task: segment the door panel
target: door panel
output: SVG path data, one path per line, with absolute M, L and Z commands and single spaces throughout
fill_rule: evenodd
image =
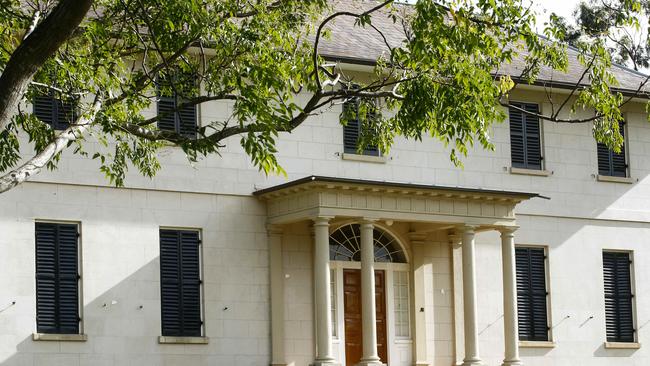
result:
M 361 301 L 361 275 L 360 270 L 352 269 L 346 269 L 343 274 L 345 343 L 346 365 L 351 366 L 355 365 L 361 360 L 362 354 L 362 319 L 361 310 L 362 306 Z M 375 271 L 376 303 L 377 331 L 378 354 L 383 363 L 387 363 L 386 311 L 385 292 L 385 276 L 384 271 Z

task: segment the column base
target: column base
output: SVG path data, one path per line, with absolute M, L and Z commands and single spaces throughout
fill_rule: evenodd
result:
M 462 366 L 484 366 L 484 365 L 480 359 L 475 359 L 467 360 L 467 359 L 463 361 Z
M 431 366 L 431 364 L 427 362 L 421 362 L 417 361 L 412 365 L 415 366 Z
M 380 360 L 376 360 L 372 359 L 373 360 L 362 360 L 354 366 L 386 366 L 386 364 L 383 364 Z
M 521 360 L 504 360 L 502 364 L 502 366 L 523 366 L 523 364 Z
M 325 360 L 316 360 L 309 365 L 311 366 L 341 366 L 336 360 L 332 359 L 327 359 Z

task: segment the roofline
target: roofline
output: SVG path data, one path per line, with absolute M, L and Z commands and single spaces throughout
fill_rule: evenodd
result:
M 360 58 L 348 56 L 343 56 L 323 54 L 322 56 L 325 60 L 363 66 L 376 66 L 377 64 L 376 60 L 364 58 Z M 574 83 L 565 82 L 541 79 L 537 79 L 533 83 L 527 84 L 530 85 L 542 87 L 555 87 L 561 89 L 572 90 L 576 88 L 576 84 Z M 650 95 L 646 93 L 637 92 L 637 90 L 618 88 L 614 87 L 610 89 L 614 92 L 618 92 L 627 97 L 633 97 L 641 99 L 650 99 Z M 614 64 L 614 66 L 625 69 L 626 71 L 631 72 L 644 77 L 650 77 L 650 76 L 628 68 L 622 65 Z M 514 81 L 524 81 L 520 78 L 511 76 Z M 589 85 L 584 83 L 577 86 L 584 87 Z M 497 77 L 499 74 L 495 74 Z
M 321 176 L 312 175 L 292 181 L 253 192 L 253 196 L 258 196 L 312 182 L 332 183 L 361 184 L 406 189 L 426 189 L 461 192 L 476 193 L 511 196 L 518 197 L 551 199 L 536 193 L 485 189 L 475 188 L 429 185 L 398 182 L 381 181 Z

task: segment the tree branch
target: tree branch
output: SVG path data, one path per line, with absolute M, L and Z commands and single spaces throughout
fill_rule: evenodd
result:
M 88 114 L 79 118 L 76 123 L 72 125 L 55 137 L 45 148 L 19 167 L 7 173 L 0 177 L 0 193 L 7 191 L 29 179 L 34 175 L 38 173 L 72 141 L 76 140 L 80 136 L 86 131 L 103 105 L 101 97 L 96 97 L 95 101 Z
M 4 129 L 14 112 L 16 107 L 22 99 L 33 77 L 42 66 L 72 35 L 84 18 L 93 2 L 92 0 L 61 0 L 52 11 L 21 43 L 13 53 L 0 77 L 0 130 Z

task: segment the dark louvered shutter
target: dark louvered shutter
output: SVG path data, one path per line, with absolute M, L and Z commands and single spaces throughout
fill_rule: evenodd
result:
M 44 333 L 79 334 L 79 292 L 78 285 L 79 281 L 78 262 L 78 227 L 74 224 L 36 223 L 36 276 L 37 298 L 37 332 Z
M 69 127 L 71 122 L 75 120 L 77 116 L 76 103 L 69 101 L 65 101 L 57 99 L 50 95 L 37 95 L 33 101 L 33 112 L 36 117 L 56 130 L 63 130 Z
M 547 304 L 546 276 L 545 271 L 545 252 L 543 248 L 528 248 L 522 247 L 516 249 L 517 304 L 518 312 L 519 339 L 529 341 L 548 341 Z
M 616 153 L 605 145 L 606 144 L 597 143 L 597 149 L 598 167 L 599 175 L 622 177 L 627 177 L 627 172 L 628 168 L 625 151 L 625 145 L 621 146 L 621 153 Z M 625 124 L 621 123 L 619 126 L 620 133 L 625 137 Z
M 512 166 L 517 168 L 534 169 L 538 170 L 542 169 L 541 140 L 541 134 L 540 123 L 538 118 L 511 107 L 509 111 L 511 146 L 511 152 Z M 537 104 L 511 103 L 512 105 L 532 113 L 539 114 L 539 109 Z
M 630 268 L 631 268 L 630 253 L 622 252 L 603 252 L 603 264 L 606 320 L 606 327 L 607 341 L 614 342 L 635 342 L 635 334 L 632 303 L 633 299 Z
M 177 132 L 176 126 L 175 109 L 175 98 L 171 97 L 160 96 L 157 105 L 157 114 L 160 118 L 158 121 L 158 128 L 164 131 Z
M 358 153 L 357 147 L 362 132 L 363 124 L 359 117 L 360 99 L 358 98 L 353 98 L 343 103 L 343 114 L 348 117 L 347 124 L 343 126 L 344 153 L 354 154 Z M 362 153 L 364 155 L 379 156 L 379 149 L 375 146 L 366 146 Z M 367 113 L 367 118 L 370 119 L 377 118 L 377 113 L 372 111 Z
M 159 88 L 158 113 L 159 118 L 158 127 L 161 130 L 174 132 L 189 138 L 196 138 L 197 128 L 197 114 L 195 105 L 190 106 L 186 106 L 178 110 L 179 106 L 186 102 L 187 95 L 183 95 L 185 90 L 192 90 L 192 83 L 195 83 L 196 78 L 190 75 L 178 73 L 170 76 L 161 76 L 159 80 L 160 86 L 167 85 L 171 85 L 170 79 L 174 81 L 181 95 L 177 94 L 173 89 L 169 95 L 162 95 Z
M 200 297 L 201 287 L 200 272 L 199 235 L 198 231 L 178 230 L 160 230 L 161 296 L 162 334 L 168 336 L 201 336 L 202 327 Z

